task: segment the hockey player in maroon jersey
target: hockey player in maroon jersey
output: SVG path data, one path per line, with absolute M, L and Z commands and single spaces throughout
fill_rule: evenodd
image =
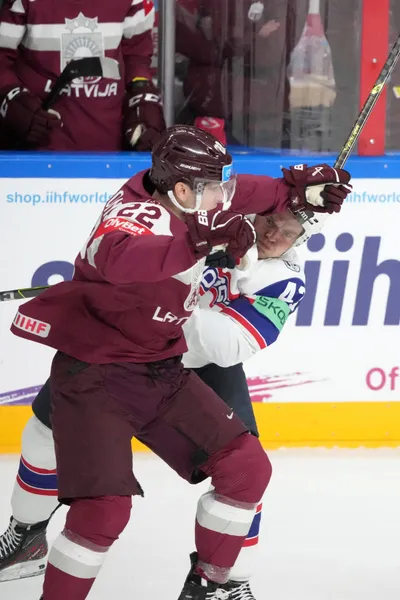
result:
M 153 49 L 151 32 L 154 20 L 154 8 L 151 0 L 116 0 L 112 3 L 106 2 L 94 3 L 89 0 L 74 2 L 44 0 L 33 2 L 29 0 L 7 0 L 0 11 L 0 149 L 35 148 L 46 150 L 58 150 L 115 151 L 124 149 L 149 150 L 165 127 L 159 90 L 152 84 L 150 66 Z M 64 89 L 51 112 L 43 110 L 41 104 L 67 63 L 86 56 L 106 56 L 119 61 L 122 77 L 119 81 L 97 78 L 77 79 Z
M 233 204 L 237 206 L 248 206 L 250 210 L 261 212 L 262 208 L 267 209 L 271 209 L 275 207 L 278 210 L 282 210 L 287 204 L 292 191 L 293 179 L 293 173 L 288 171 L 285 175 L 291 183 L 289 185 L 282 180 L 271 180 L 265 177 L 253 178 L 250 176 L 244 176 L 239 182 L 240 193 Z M 171 150 L 180 151 L 179 156 L 190 155 L 190 147 L 186 146 L 186 148 L 179 147 L 179 140 L 176 133 L 188 131 L 184 128 L 177 128 L 175 131 L 175 139 L 169 140 L 175 142 L 164 148 L 164 155 L 168 157 L 168 163 L 161 177 L 164 186 L 166 184 L 166 180 L 171 176 L 170 172 L 174 164 L 171 157 Z M 121 209 L 119 205 L 119 200 L 117 195 L 114 199 L 108 209 L 106 207 L 106 218 L 104 230 L 110 227 L 117 227 L 121 231 L 131 231 L 131 225 L 124 223 L 124 219 L 116 219 L 114 214 L 113 220 L 110 222 L 111 216 L 107 211 L 120 210 L 127 212 L 120 217 L 129 216 L 128 205 Z M 30 337 L 29 331 L 33 331 L 40 336 L 47 333 L 45 321 L 36 320 L 26 320 L 26 315 L 24 309 L 24 315 L 17 316 L 15 323 L 17 327 L 22 327 L 24 332 L 23 336 Z M 153 219 L 157 220 L 155 208 L 152 203 L 145 214 L 136 215 L 137 220 L 143 225 L 143 221 L 147 222 L 147 226 Z M 92 240 L 96 243 L 88 245 L 88 254 L 89 262 L 97 260 L 96 255 L 99 250 L 96 235 L 92 233 Z M 184 168 L 190 173 L 190 167 L 195 170 L 199 164 L 198 160 L 192 161 L 188 158 L 185 158 Z M 103 306 L 98 305 L 98 315 L 104 319 L 107 315 L 104 311 L 107 305 L 106 298 L 102 298 Z M 331 174 L 327 181 L 337 181 L 342 174 L 333 174 L 333 179 Z M 176 315 L 170 313 L 165 321 L 173 322 Z M 211 192 L 213 189 L 218 191 L 218 185 L 215 189 L 215 182 L 211 188 L 206 186 L 205 192 Z M 185 175 L 182 171 L 178 175 L 178 179 L 187 179 L 189 175 Z M 156 320 L 161 320 L 160 316 L 162 312 L 156 310 L 154 314 L 157 317 Z M 332 197 L 339 209 L 340 202 L 338 197 Z M 193 580 L 188 583 L 192 595 L 194 592 L 192 586 Z M 219 144 L 215 144 L 215 149 L 224 150 Z M 172 202 L 177 201 L 169 192 L 169 196 Z M 196 155 L 196 148 L 194 148 L 194 157 L 199 156 L 198 151 Z M 189 129 L 195 136 L 200 133 Z M 229 195 L 228 190 L 223 190 L 225 196 Z M 100 231 L 100 239 L 103 234 L 102 228 Z M 130 211 L 135 210 L 132 206 L 129 206 Z M 123 305 L 123 294 L 120 299 Z M 194 231 L 193 233 L 196 237 L 198 232 Z M 123 320 L 119 319 L 119 323 L 123 324 Z M 308 183 L 315 183 L 312 179 Z M 199 197 L 197 193 L 197 202 L 199 201 Z M 254 196 L 253 201 L 249 196 Z M 193 575 L 194 581 L 197 575 Z M 269 194 L 271 194 L 271 198 L 268 198 Z M 191 305 L 191 299 L 188 304 Z M 29 304 L 24 306 L 28 308 Z M 329 196 L 328 201 L 332 198 Z M 331 204 L 330 210 L 333 209 Z M 200 247 L 204 245 L 200 243 Z M 122 305 L 118 308 L 122 309 Z M 206 134 L 201 134 L 201 137 Z M 304 169 L 305 173 L 308 170 Z M 305 178 L 303 183 L 306 183 Z M 132 190 L 136 189 L 133 186 Z M 81 278 L 78 275 L 78 280 Z M 156 161 L 156 157 L 153 159 Z M 79 330 L 79 326 L 76 328 Z M 62 493 L 60 489 L 60 495 Z M 204 589 L 202 590 L 206 593 Z M 229 171 L 229 163 L 228 168 Z
M 76 260 L 74 279 L 55 286 L 21 308 L 14 321 L 13 333 L 57 348 L 51 372 L 52 420 L 57 456 L 59 499 L 70 506 L 64 529 L 51 550 L 43 588 L 43 600 L 86 599 L 108 550 L 130 520 L 131 496 L 143 493 L 132 472 L 131 437 L 139 438 L 190 483 L 210 475 L 216 490 L 201 497 L 196 525 L 197 558 L 189 580 L 185 584 L 180 598 L 210 598 L 225 584 L 271 474 L 271 465 L 258 440 L 248 434 L 245 426 L 193 372 L 182 369 L 181 355 L 186 349 L 182 327 L 196 304 L 205 260 L 214 246 L 225 245 L 234 259 L 243 256 L 256 240 L 253 226 L 240 213 L 216 208 L 218 203 L 229 203 L 234 191 L 231 156 L 215 139 L 194 129 L 177 128 L 163 136 L 153 152 L 153 165 L 149 174 L 138 173 L 111 198 Z M 184 155 L 185 147 L 192 148 L 194 159 Z M 224 531 L 214 523 L 217 515 Z

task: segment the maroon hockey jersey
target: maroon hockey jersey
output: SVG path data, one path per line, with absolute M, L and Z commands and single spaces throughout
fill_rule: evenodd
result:
M 187 350 L 182 327 L 197 304 L 205 259 L 197 260 L 188 240 L 186 224 L 152 198 L 143 186 L 144 171 L 129 180 L 107 203 L 100 217 L 76 260 L 73 280 L 55 285 L 20 307 L 11 328 L 14 334 L 58 349 L 78 359 L 92 363 L 131 362 L 150 362 L 181 354 Z M 232 206 L 234 210 L 248 213 L 284 210 L 288 205 L 289 189 L 283 180 L 260 176 L 240 175 Z
M 116 151 L 122 149 L 122 111 L 125 86 L 135 77 L 151 78 L 150 65 L 153 50 L 151 32 L 154 20 L 154 8 L 151 0 L 118 0 L 99 2 L 87 0 L 7 0 L 0 12 L 0 105 L 1 101 L 1 88 L 23 85 L 39 98 L 44 99 L 49 92 L 54 82 L 69 61 L 88 56 L 106 56 L 118 60 L 122 76 L 120 82 L 99 78 L 87 78 L 73 81 L 71 85 L 66 87 L 54 107 L 62 116 L 63 127 L 54 130 L 48 150 L 70 150 Z

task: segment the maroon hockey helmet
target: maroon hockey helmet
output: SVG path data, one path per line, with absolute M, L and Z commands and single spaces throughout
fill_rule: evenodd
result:
M 152 182 L 161 193 L 167 193 L 173 201 L 172 191 L 176 183 L 181 182 L 186 183 L 196 194 L 196 206 L 194 210 L 198 210 L 201 200 L 201 196 L 205 186 L 209 183 L 220 184 L 223 191 L 224 203 L 227 209 L 235 190 L 235 178 L 233 173 L 232 158 L 225 147 L 215 138 L 210 134 L 193 126 L 177 125 L 166 130 L 159 138 L 152 151 L 152 165 L 149 176 Z

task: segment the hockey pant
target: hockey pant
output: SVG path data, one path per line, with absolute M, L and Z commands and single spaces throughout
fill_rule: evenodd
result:
M 31 524 L 48 519 L 58 505 L 57 492 L 56 461 L 50 419 L 50 392 L 49 381 L 47 381 L 33 403 L 34 416 L 28 421 L 22 436 L 22 451 L 18 473 L 12 497 L 12 507 L 13 515 L 19 522 Z M 238 364 L 233 367 L 226 368 L 210 365 L 195 370 L 198 376 L 218 394 L 238 415 L 254 435 L 258 435 L 254 414 L 242 365 Z M 262 505 L 259 504 L 246 540 L 230 575 L 231 579 L 239 581 L 249 580 L 257 555 Z

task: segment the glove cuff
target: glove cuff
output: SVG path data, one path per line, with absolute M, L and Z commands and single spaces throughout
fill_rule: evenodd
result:
M 305 193 L 305 189 L 307 185 L 307 165 L 303 164 L 301 169 L 297 169 L 292 166 L 288 169 L 282 167 L 283 178 L 286 183 L 292 188 L 290 192 L 289 207 L 295 212 L 306 207 L 307 202 Z
M 128 83 L 127 88 L 126 87 L 128 93 L 139 93 L 143 90 L 149 90 L 153 92 L 157 92 L 158 94 L 158 90 L 150 79 L 143 78 L 138 76 Z

